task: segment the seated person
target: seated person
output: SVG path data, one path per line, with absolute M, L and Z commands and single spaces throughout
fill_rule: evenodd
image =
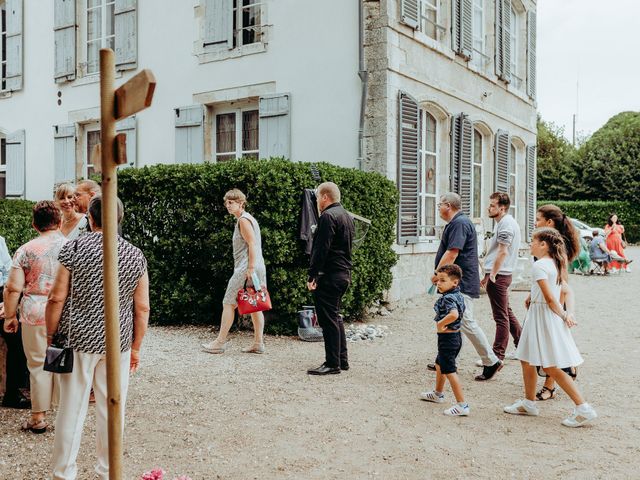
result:
M 608 249 L 604 238 L 600 236 L 598 230 L 592 231 L 593 239 L 590 245 L 590 257 L 592 261 L 597 262 L 603 265 L 606 274 L 609 274 L 609 263 L 614 260 L 623 263 L 629 263 L 631 262 L 622 257 L 616 252 Z

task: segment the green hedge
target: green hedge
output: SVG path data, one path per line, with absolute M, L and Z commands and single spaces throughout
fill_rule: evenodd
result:
M 32 209 L 35 202 L 24 200 L 4 199 L 0 199 L 0 236 L 4 237 L 11 255 L 23 244 L 35 237 L 37 233 L 32 226 Z
M 618 216 L 625 227 L 625 236 L 630 243 L 636 243 L 640 242 L 640 207 L 635 203 L 623 201 L 553 201 L 539 200 L 538 206 L 550 203 L 554 204 L 561 208 L 566 215 L 580 220 L 593 227 L 598 227 L 603 228 L 610 214 L 615 212 Z
M 227 213 L 222 203 L 223 193 L 232 188 L 239 188 L 248 195 L 247 211 L 254 215 L 260 224 L 263 240 L 263 253 L 267 266 L 268 284 L 274 308 L 267 320 L 271 331 L 290 332 L 295 325 L 295 312 L 303 305 L 312 302 L 306 287 L 306 272 L 308 260 L 298 239 L 298 223 L 303 189 L 315 187 L 308 164 L 272 159 L 257 161 L 234 161 L 216 164 L 190 165 L 163 165 L 123 170 L 119 176 L 119 194 L 125 205 L 124 233 L 126 237 L 143 250 L 148 260 L 151 283 L 152 322 L 163 324 L 208 324 L 219 321 L 222 300 L 228 279 L 233 271 L 232 236 L 235 219 Z M 392 182 L 380 175 L 322 163 L 318 165 L 323 181 L 332 181 L 339 185 L 343 195 L 342 202 L 348 210 L 370 219 L 372 223 L 364 242 L 354 253 L 353 284 L 344 298 L 343 311 L 346 317 L 357 317 L 391 285 L 392 277 L 390 270 L 397 260 L 392 248 L 396 218 L 397 190 Z

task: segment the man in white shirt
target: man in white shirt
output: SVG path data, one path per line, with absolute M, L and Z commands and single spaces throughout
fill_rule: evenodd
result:
M 508 194 L 496 192 L 490 196 L 490 203 L 488 209 L 489 217 L 494 219 L 496 223 L 485 260 L 485 276 L 480 285 L 485 287 L 490 300 L 493 316 L 496 323 L 496 332 L 493 347 L 493 351 L 500 360 L 504 359 L 510 333 L 513 338 L 514 344 L 517 348 L 521 332 L 521 326 L 509 305 L 508 289 L 512 281 L 512 274 L 516 267 L 521 239 L 520 228 L 515 219 L 509 214 L 510 200 Z

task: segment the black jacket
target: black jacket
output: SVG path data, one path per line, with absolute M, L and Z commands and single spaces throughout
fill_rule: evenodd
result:
M 351 256 L 355 231 L 354 221 L 340 203 L 333 203 L 323 211 L 319 219 L 317 229 L 314 236 L 309 272 L 309 281 L 317 280 L 319 275 L 340 272 L 349 272 L 352 268 L 352 260 Z

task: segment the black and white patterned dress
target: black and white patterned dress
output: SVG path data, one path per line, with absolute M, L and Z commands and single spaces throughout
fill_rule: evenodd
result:
M 77 352 L 96 354 L 106 354 L 106 346 L 104 318 L 103 249 L 102 245 L 103 237 L 101 232 L 91 232 L 65 244 L 58 257 L 61 264 L 71 272 L 71 280 L 68 297 L 65 303 L 58 331 L 66 337 L 69 327 L 69 320 L 71 316 L 70 345 Z M 142 251 L 119 236 L 117 245 L 118 261 L 119 289 L 120 335 L 121 351 L 125 352 L 131 348 L 133 336 L 133 295 L 140 279 L 146 271 L 147 263 Z

